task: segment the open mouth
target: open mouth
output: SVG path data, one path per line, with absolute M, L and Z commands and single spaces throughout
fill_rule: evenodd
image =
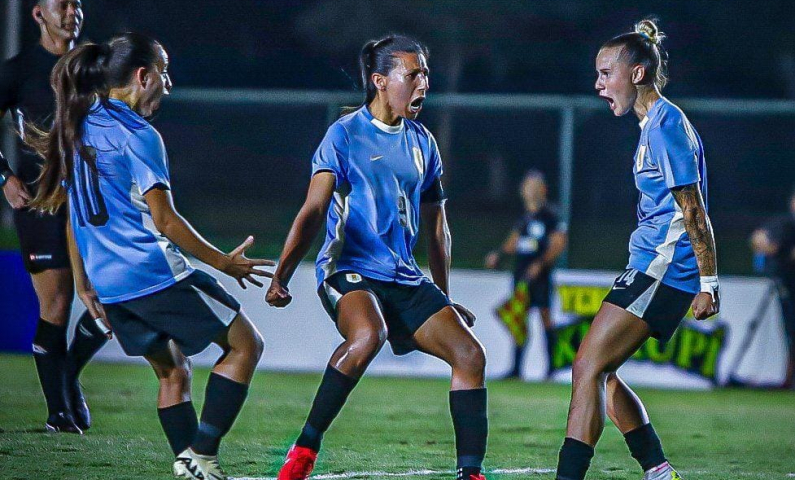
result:
M 423 103 L 426 97 L 422 96 L 418 97 L 411 101 L 409 105 L 409 110 L 410 112 L 415 114 L 419 112 L 422 108 Z
M 613 99 L 609 97 L 600 95 L 598 96 L 607 102 L 608 104 L 610 109 L 613 110 L 614 110 L 615 106 L 615 103 Z

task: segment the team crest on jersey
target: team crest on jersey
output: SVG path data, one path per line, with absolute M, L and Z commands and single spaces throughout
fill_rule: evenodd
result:
M 643 145 L 640 145 L 636 159 L 636 170 L 639 171 L 642 169 L 646 153 L 646 145 L 641 144 Z
M 412 147 L 413 157 L 415 165 L 417 168 L 420 175 L 423 175 L 424 171 L 424 161 L 422 153 L 419 147 Z
M 362 281 L 362 278 L 359 274 L 355 273 L 349 273 L 347 274 L 346 275 L 346 280 L 350 283 L 358 283 Z

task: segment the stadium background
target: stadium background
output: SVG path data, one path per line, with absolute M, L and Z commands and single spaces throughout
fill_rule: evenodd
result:
M 522 173 L 532 167 L 547 172 L 553 200 L 570 195 L 563 208 L 570 214 L 570 248 L 565 263 L 569 268 L 617 270 L 626 265 L 626 242 L 635 222 L 636 194 L 629 164 L 638 138 L 635 117 L 615 118 L 593 95 L 593 59 L 600 44 L 647 14 L 658 16 L 671 56 L 671 83 L 663 93 L 683 106 L 705 142 L 709 171 L 711 215 L 717 236 L 720 274 L 752 275 L 747 235 L 768 216 L 783 212 L 795 179 L 795 136 L 795 14 L 789 1 L 735 2 L 687 1 L 483 1 L 249 0 L 190 2 L 155 0 L 83 0 L 86 19 L 83 39 L 102 40 L 120 31 L 135 30 L 158 37 L 169 52 L 175 89 L 154 122 L 168 145 L 177 206 L 208 238 L 230 248 L 250 232 L 258 238 L 254 254 L 275 257 L 308 185 L 312 153 L 341 106 L 359 103 L 357 54 L 364 41 L 395 31 L 414 35 L 430 46 L 431 92 L 421 119 L 439 138 L 445 164 L 455 268 L 481 268 L 484 254 L 499 243 L 522 208 L 516 192 Z M 153 412 L 154 380 L 146 369 L 98 362 L 88 367 L 83 382 L 99 420 L 86 439 L 34 435 L 44 409 L 29 357 L 0 355 L 0 458 L 11 477 L 66 478 L 79 470 L 81 478 L 129 478 L 112 469 L 122 466 L 134 478 L 162 476 L 170 462 Z M 690 478 L 783 478 L 795 471 L 791 430 L 795 401 L 790 393 L 724 390 L 709 392 L 642 392 L 669 449 Z M 452 448 L 444 381 L 367 378 L 330 436 L 320 473 L 379 469 L 397 473 L 418 468 L 447 469 Z M 488 468 L 551 467 L 562 437 L 569 389 L 563 385 L 490 382 L 493 424 Z M 318 376 L 259 373 L 252 396 L 223 453 L 232 474 L 270 476 L 305 416 Z M 607 428 L 591 478 L 637 478 L 636 468 L 615 429 Z M 26 12 L 15 25 L 4 19 L 2 51 L 7 57 L 21 42 L 35 41 L 37 30 Z M 1 201 L 0 250 L 17 248 L 5 202 Z M 2 284 L 4 307 L 25 293 Z M 199 401 L 207 371 L 199 367 L 194 390 Z M 5 0 L 3 15 L 22 0 Z M 561 158 L 571 159 L 569 171 Z
M 190 87 L 226 92 L 220 101 L 207 102 L 205 92 L 195 92 L 190 101 L 166 102 L 155 122 L 168 144 L 178 206 L 211 238 L 230 244 L 249 232 L 257 235 L 261 254 L 275 255 L 308 184 L 311 155 L 340 106 L 359 102 L 357 60 L 359 48 L 367 40 L 394 30 L 415 35 L 430 46 L 431 99 L 420 119 L 438 136 L 445 163 L 456 267 L 481 267 L 483 255 L 500 241 L 521 209 L 516 189 L 522 173 L 531 167 L 547 172 L 553 200 L 561 195 L 560 136 L 564 116 L 560 109 L 533 109 L 469 106 L 512 101 L 506 94 L 593 95 L 593 59 L 601 41 L 629 28 L 635 20 L 651 13 L 659 17 L 671 58 L 671 82 L 664 93 L 672 99 L 765 99 L 751 116 L 747 104 L 733 101 L 728 110 L 703 101 L 699 110 L 682 102 L 705 142 L 709 171 L 711 213 L 718 241 L 720 273 L 751 273 L 747 236 L 763 217 L 782 211 L 794 180 L 795 106 L 783 100 L 795 98 L 795 40 L 791 3 L 766 0 L 762 9 L 749 2 L 696 2 L 566 1 L 557 2 L 293 1 L 176 2 L 147 0 L 92 0 L 83 2 L 87 21 L 82 39 L 104 39 L 117 32 L 134 29 L 160 38 L 170 53 L 176 100 Z M 571 238 L 568 265 L 574 268 L 622 268 L 626 259 L 626 242 L 635 222 L 636 193 L 628 166 L 638 138 L 634 117 L 616 118 L 595 99 L 596 110 L 575 110 L 572 127 Z M 265 104 L 248 101 L 230 104 L 222 100 L 236 95 L 230 89 L 262 89 L 299 91 L 298 100 Z M 343 105 L 308 104 L 306 91 L 348 92 Z M 23 15 L 22 39 L 35 42 L 35 24 Z M 443 94 L 464 94 L 452 108 L 432 103 Z M 495 100 L 477 97 L 478 93 L 501 95 Z M 4 234 L 4 243 L 13 245 L 14 235 Z

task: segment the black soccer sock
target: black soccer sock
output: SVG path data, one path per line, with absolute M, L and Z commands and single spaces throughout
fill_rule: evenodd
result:
M 241 409 L 248 393 L 248 385 L 239 383 L 215 373 L 211 373 L 206 389 L 205 400 L 198 429 L 194 440 L 191 446 L 196 453 L 207 455 L 217 455 L 221 439 L 231 428 Z
M 487 398 L 487 388 L 482 388 L 475 389 L 451 391 L 449 395 L 450 409 L 455 433 L 458 474 L 464 479 L 469 480 L 469 474 L 479 474 L 485 456 L 488 433 Z
M 667 461 L 664 454 L 660 440 L 651 424 L 649 423 L 633 430 L 624 435 L 625 440 L 630 450 L 632 457 L 636 459 L 644 471 L 647 471 L 666 462 Z
M 526 344 L 524 345 L 520 345 L 514 344 L 514 365 L 512 371 L 510 375 L 518 377 L 521 376 L 522 367 Z
M 39 318 L 36 332 L 33 341 L 34 360 L 47 405 L 49 415 L 65 412 L 67 406 L 64 386 L 66 358 L 66 327 L 55 325 Z
M 328 365 L 316 394 L 306 422 L 295 444 L 319 452 L 323 436 L 333 421 L 338 415 L 351 392 L 358 383 L 358 379 L 346 375 L 329 365 Z
M 76 380 L 83 368 L 98 351 L 108 340 L 106 336 L 97 325 L 95 320 L 91 316 L 89 312 L 85 312 L 80 318 L 75 329 L 75 333 L 68 351 L 67 356 L 68 373 L 71 378 Z
M 168 407 L 162 408 L 158 408 L 158 416 L 170 446 L 175 456 L 181 453 L 190 446 L 194 439 L 198 428 L 198 421 L 196 411 L 191 400 Z
M 557 469 L 556 480 L 584 480 L 585 476 L 590 465 L 591 460 L 594 455 L 594 448 L 587 444 L 578 440 L 566 436 L 559 454 L 559 460 Z

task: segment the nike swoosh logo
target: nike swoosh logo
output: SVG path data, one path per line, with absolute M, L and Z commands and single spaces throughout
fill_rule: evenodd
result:
M 382 156 L 384 155 L 372 155 L 370 158 L 371 161 L 376 161 L 384 157 Z

